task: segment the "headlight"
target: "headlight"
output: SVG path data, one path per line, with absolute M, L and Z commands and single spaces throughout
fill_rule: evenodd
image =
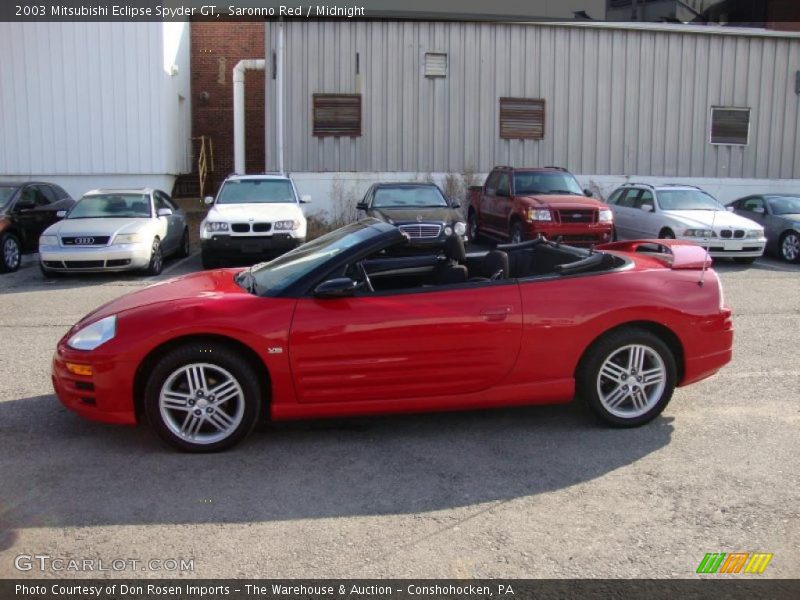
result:
M 684 237 L 695 237 L 706 238 L 715 237 L 713 230 L 705 229 L 688 229 L 684 231 Z
M 229 229 L 229 224 L 225 222 L 206 222 L 205 228 L 207 232 L 211 232 L 228 231 Z
M 140 241 L 140 237 L 139 233 L 131 233 L 127 234 L 119 234 L 115 236 L 114 240 L 114 244 L 123 244 L 136 243 Z
M 761 230 L 748 230 L 746 234 L 747 239 L 748 238 L 759 238 L 763 237 L 765 231 Z
M 453 233 L 453 228 L 449 225 L 444 228 L 445 237 L 446 236 L 450 237 Z
M 454 226 L 454 230 L 457 235 L 462 236 L 466 234 L 466 224 L 463 222 L 456 222 Z
M 598 222 L 613 222 L 613 212 L 609 209 L 600 209 L 598 215 Z
M 39 245 L 58 245 L 58 237 L 54 235 L 42 235 L 39 239 Z
M 299 229 L 300 225 L 300 220 L 283 220 L 275 222 L 273 226 L 275 230 L 282 230 L 282 231 Z
M 114 337 L 116 332 L 116 315 L 112 315 L 95 322 L 83 328 L 76 333 L 68 340 L 67 345 L 78 350 L 93 350 Z
M 549 209 L 528 209 L 527 213 L 528 221 L 551 221 L 552 217 Z

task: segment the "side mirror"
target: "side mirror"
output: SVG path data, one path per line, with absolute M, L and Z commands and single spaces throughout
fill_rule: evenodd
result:
M 169 208 L 161 208 L 157 210 L 157 216 L 160 217 L 167 217 L 172 215 L 173 211 Z
M 214 200 L 214 197 L 212 196 L 206 196 L 204 199 L 204 203 L 205 205 L 209 205 L 213 204 Z
M 642 204 L 640 207 L 642 211 L 647 212 L 652 212 L 655 210 L 654 209 L 653 205 L 649 204 Z
M 357 210 L 367 211 L 368 210 L 368 206 L 366 202 L 358 202 L 356 206 Z
M 56 212 L 56 217 L 60 219 L 63 219 L 65 216 L 66 218 L 67 211 L 65 210 L 60 210 Z
M 353 296 L 357 288 L 357 282 L 347 277 L 341 277 L 328 280 L 319 284 L 314 290 L 314 295 L 319 298 L 341 298 Z
M 302 195 L 300 198 L 300 203 L 306 204 L 311 202 L 311 196 L 307 194 L 306 195 Z
M 588 189 L 584 189 L 583 191 L 586 197 L 593 197 L 593 193 L 592 191 Z
M 451 208 L 456 209 L 460 208 L 462 206 L 461 205 L 459 201 L 455 199 L 451 199 Z

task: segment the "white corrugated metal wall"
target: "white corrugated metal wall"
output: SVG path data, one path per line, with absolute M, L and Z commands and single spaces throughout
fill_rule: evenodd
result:
M 307 172 L 460 172 L 466 169 L 484 173 L 497 164 L 528 166 L 562 165 L 577 173 L 728 178 L 800 178 L 800 97 L 795 92 L 795 74 L 800 68 L 800 35 L 763 32 L 707 30 L 700 33 L 656 27 L 627 28 L 553 25 L 444 22 L 339 22 L 291 21 L 284 24 L 286 35 L 286 169 Z M 311 135 L 311 95 L 316 92 L 363 93 L 363 136 L 356 138 L 316 138 Z M 546 99 L 545 138 L 540 141 L 499 139 L 498 98 L 504 95 Z M 746 146 L 712 146 L 709 142 L 710 106 L 751 107 L 750 143 Z M 449 73 L 443 80 L 423 77 L 425 51 L 448 53 Z M 267 107 L 268 168 L 275 168 L 274 112 Z M 267 23 L 267 48 L 274 49 L 277 24 Z M 274 79 L 267 77 L 267 98 L 274 98 Z M 356 52 L 359 56 L 360 75 L 356 76 Z
M 106 185 L 110 177 L 116 177 L 117 185 L 146 182 L 149 175 L 173 175 L 190 169 L 187 157 L 189 110 L 189 24 L 178 24 L 184 29 L 177 31 L 174 24 L 150 23 L 50 23 L 0 23 L 0 152 L 0 175 L 20 178 L 37 177 L 61 183 L 74 194 L 80 194 L 87 187 Z M 185 97 L 182 117 L 179 113 L 179 96 Z M 81 191 L 71 187 L 69 181 L 80 181 Z M 179 66 L 175 76 L 168 71 L 172 63 Z M 153 178 L 153 185 L 160 185 L 164 178 Z M 187 139 L 178 139 L 182 130 Z

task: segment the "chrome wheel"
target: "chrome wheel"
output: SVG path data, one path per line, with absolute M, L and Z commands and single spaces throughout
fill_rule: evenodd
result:
M 192 363 L 179 368 L 171 373 L 164 382 L 161 388 L 158 402 L 160 414 L 163 422 L 172 434 L 185 441 L 200 445 L 214 444 L 226 439 L 236 431 L 242 421 L 245 410 L 245 398 L 241 384 L 229 371 L 217 365 L 208 363 Z
M 13 236 L 7 236 L 3 244 L 3 253 L 4 265 L 7 270 L 12 271 L 16 270 L 19 266 L 21 258 L 21 254 L 18 241 Z
M 617 417 L 627 419 L 636 418 L 650 411 L 661 399 L 666 385 L 667 371 L 664 361 L 658 352 L 646 345 L 633 344 L 618 348 L 606 358 L 598 372 L 596 386 L 597 394 L 601 404 L 609 413 Z
M 800 256 L 800 235 L 793 233 L 787 233 L 783 238 L 781 245 L 781 254 L 784 259 L 790 262 L 796 262 Z

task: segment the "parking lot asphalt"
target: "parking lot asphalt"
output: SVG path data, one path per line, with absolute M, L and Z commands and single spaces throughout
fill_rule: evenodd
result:
M 74 322 L 96 306 L 145 284 L 201 268 L 196 254 L 181 262 L 168 262 L 162 277 L 149 279 L 133 275 L 90 276 L 45 280 L 29 256 L 20 271 L 0 278 L 0 577 L 101 576 L 138 577 L 692 577 L 705 552 L 767 552 L 775 554 L 762 577 L 800 577 L 800 368 L 797 357 L 800 334 L 800 267 L 765 258 L 748 267 L 717 261 L 736 328 L 734 361 L 713 378 L 678 391 L 662 416 L 646 427 L 618 431 L 599 425 L 582 405 L 280 424 L 256 433 L 230 453 L 186 456 L 164 446 L 147 427 L 127 428 L 85 422 L 62 407 L 53 395 L 49 377 L 50 358 L 57 341 Z M 192 571 L 137 570 L 86 572 L 16 570 L 15 559 L 22 554 L 68 559 L 137 560 L 193 559 Z

